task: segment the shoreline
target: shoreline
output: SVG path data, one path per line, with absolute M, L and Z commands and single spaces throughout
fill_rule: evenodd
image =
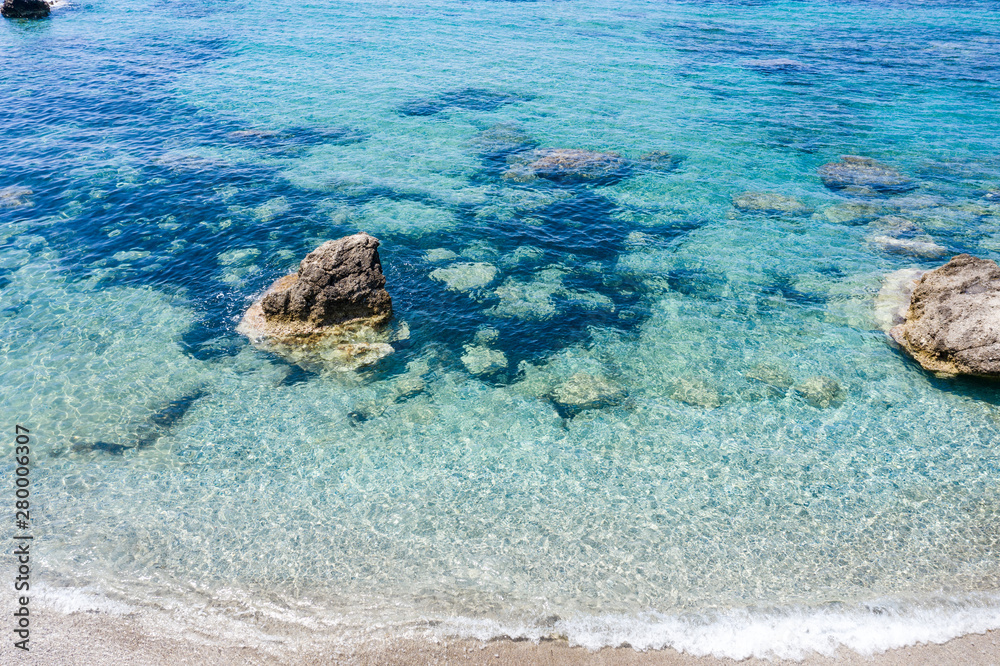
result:
M 842 649 L 832 658 L 813 653 L 800 661 L 751 658 L 739 661 L 709 656 L 692 656 L 669 648 L 639 652 L 629 647 L 607 648 L 596 651 L 570 646 L 564 639 L 535 641 L 502 639 L 484 641 L 472 639 L 437 640 L 429 638 L 395 637 L 371 637 L 347 645 L 316 634 L 305 640 L 292 642 L 276 635 L 254 646 L 236 637 L 224 637 L 198 630 L 195 623 L 182 635 L 156 635 L 144 626 L 144 618 L 131 615 L 120 616 L 90 611 L 67 613 L 42 608 L 35 617 L 30 653 L 14 649 L 10 640 L 3 643 L 0 656 L 5 663 L 43 664 L 47 665 L 190 664 L 232 665 L 241 664 L 334 664 L 369 665 L 464 664 L 546 665 L 701 666 L 798 664 L 804 666 L 848 665 L 897 666 L 920 664 L 944 666 L 987 666 L 1000 664 L 1000 630 L 965 635 L 940 644 L 924 643 L 869 656 Z

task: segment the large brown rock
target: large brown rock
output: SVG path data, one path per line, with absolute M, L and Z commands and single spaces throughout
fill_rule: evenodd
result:
M 828 189 L 853 191 L 859 193 L 891 193 L 908 191 L 917 186 L 910 178 L 895 169 L 870 158 L 857 156 L 843 156 L 840 162 L 833 162 L 822 165 L 818 171 L 822 181 Z
M 994 262 L 963 254 L 954 257 L 946 264 L 923 275 L 913 288 L 905 321 L 889 330 L 891 337 L 928 371 L 952 375 L 964 374 L 1000 378 L 1000 267 Z
M 0 7 L 0 15 L 6 18 L 17 19 L 29 18 L 27 19 L 44 18 L 50 15 L 50 5 L 43 0 L 4 0 L 2 7 Z
M 260 301 L 266 321 L 301 324 L 310 329 L 335 325 L 358 319 L 373 319 L 372 324 L 384 323 L 391 315 L 391 298 L 384 288 L 385 282 L 377 249 L 380 241 L 363 232 L 334 241 L 327 241 L 303 259 L 297 273 L 281 279 Z
M 327 241 L 303 258 L 297 273 L 280 278 L 247 311 L 237 330 L 250 338 L 256 346 L 277 352 L 297 362 L 326 364 L 348 369 L 374 362 L 392 351 L 388 336 L 381 332 L 392 316 L 391 298 L 386 289 L 377 248 L 380 241 L 365 233 L 359 233 L 333 241 Z

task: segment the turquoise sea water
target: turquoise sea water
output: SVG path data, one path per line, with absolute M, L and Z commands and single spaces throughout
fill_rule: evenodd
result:
M 0 23 L 0 188 L 21 188 L 0 201 L 0 396 L 8 424 L 23 423 L 37 434 L 33 500 L 39 576 L 49 604 L 159 618 L 156 627 L 188 626 L 258 642 L 358 641 L 383 633 L 570 639 L 573 644 L 675 647 L 695 654 L 791 656 L 845 646 L 865 653 L 1000 626 L 1000 389 L 991 382 L 935 379 L 892 348 L 874 321 L 873 300 L 886 273 L 943 261 L 887 253 L 871 240 L 886 214 L 907 219 L 920 237 L 959 252 L 1000 260 L 1000 2 L 310 2 L 295 4 L 171 1 L 118 5 L 101 0 L 60 6 L 48 21 Z M 234 329 L 251 300 L 320 242 L 360 230 L 377 236 L 397 319 L 411 332 L 381 364 L 358 373 L 315 372 L 253 348 Z M 530 146 L 613 151 L 633 161 L 654 150 L 671 154 L 667 164 L 590 185 L 503 178 L 507 155 L 482 139 L 497 124 L 530 138 Z M 815 170 L 847 153 L 873 157 L 911 176 L 916 189 L 893 196 L 854 196 L 825 189 Z M 579 372 L 617 387 L 610 404 L 579 412 L 552 399 Z M 453 291 L 430 273 L 463 262 L 490 263 L 498 275 L 476 291 Z M 782 215 L 740 210 L 733 197 L 757 190 L 795 197 L 808 211 Z M 507 368 L 477 376 L 463 358 L 482 348 L 503 353 Z M 805 389 L 816 376 L 837 382 L 826 407 Z M 8 441 L 1 468 L 13 471 Z

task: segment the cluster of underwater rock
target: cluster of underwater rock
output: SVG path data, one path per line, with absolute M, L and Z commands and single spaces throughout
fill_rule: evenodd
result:
M 1000 267 L 992 261 L 961 253 L 933 271 L 893 274 L 880 294 L 882 301 L 896 301 L 896 314 L 888 331 L 891 338 L 926 370 L 947 376 L 966 375 L 1000 378 Z M 864 197 L 908 192 L 918 187 L 913 180 L 893 168 L 866 157 L 845 156 L 840 161 L 823 165 L 819 170 L 822 181 L 829 189 Z M 922 258 L 938 258 L 947 254 L 947 249 L 926 237 L 919 237 L 921 230 L 905 217 L 885 216 L 873 221 L 875 232 L 869 236 L 869 242 L 885 251 Z
M 992 261 L 961 253 L 934 270 L 904 269 L 888 276 L 877 300 L 876 311 L 890 337 L 925 369 L 946 376 L 967 375 L 1000 378 L 1000 267 Z M 867 157 L 845 156 L 840 161 L 826 164 L 819 168 L 820 178 L 828 189 L 863 197 L 910 192 L 918 186 L 913 180 L 893 168 Z M 929 259 L 944 257 L 948 250 L 933 241 L 908 219 L 890 215 L 877 218 L 872 224 L 874 231 L 868 238 L 869 243 L 887 252 Z
M 962 254 L 935 270 L 903 269 L 887 276 L 875 304 L 876 319 L 892 340 L 929 371 L 948 376 L 965 375 L 1000 377 L 1000 269 L 995 262 Z M 948 250 L 900 212 L 937 207 L 940 203 L 935 197 L 917 196 L 891 203 L 881 202 L 880 197 L 906 194 L 917 188 L 917 183 L 898 170 L 868 157 L 844 156 L 840 161 L 824 164 L 817 171 L 827 189 L 853 198 L 853 202 L 834 205 L 818 213 L 795 198 L 775 192 L 746 192 L 733 197 L 733 206 L 740 211 L 778 216 L 811 216 L 819 221 L 850 224 L 867 223 L 870 230 L 865 242 L 884 253 L 910 256 L 919 259 L 938 259 L 947 256 Z
M 297 363 L 350 371 L 376 362 L 393 351 L 392 342 L 406 335 L 405 325 L 390 326 L 392 309 L 377 249 L 379 241 L 363 232 L 321 245 L 303 260 L 297 273 L 280 278 L 249 308 L 238 329 L 257 346 L 282 355 Z M 890 337 L 926 369 L 940 374 L 1000 377 L 1000 268 L 993 262 L 961 254 L 934 271 L 907 270 L 891 275 L 876 302 L 877 314 Z M 943 257 L 948 251 L 930 239 L 908 218 L 886 213 L 887 206 L 871 199 L 910 192 L 917 184 L 896 169 L 866 157 L 848 156 L 820 167 L 818 174 L 827 188 L 856 199 L 818 213 L 795 198 L 772 192 L 746 192 L 732 198 L 736 210 L 767 215 L 813 216 L 828 220 L 868 220 L 871 230 L 867 241 L 882 251 L 928 259 Z M 571 149 L 538 149 L 528 136 L 513 126 L 496 126 L 481 133 L 476 142 L 482 153 L 504 159 L 503 178 L 521 181 L 542 178 L 558 184 L 601 183 L 624 178 L 635 168 L 673 166 L 677 160 L 660 151 L 630 161 L 614 153 Z M 576 293 L 563 285 L 564 269 L 553 265 L 537 272 L 534 283 L 502 278 L 502 269 L 488 261 L 467 261 L 451 250 L 440 248 L 426 251 L 426 261 L 446 264 L 429 272 L 430 279 L 474 298 L 487 293 L 500 301 L 486 312 L 491 316 L 546 320 L 556 314 L 551 298 L 600 298 L 600 294 Z M 547 376 L 542 368 L 521 362 L 513 388 L 551 401 L 564 416 L 623 403 L 628 391 L 600 372 L 578 372 L 568 377 Z M 792 395 L 819 409 L 843 403 L 844 391 L 835 379 L 817 375 L 795 382 L 787 370 L 763 365 L 746 372 L 746 378 L 776 395 Z M 480 328 L 471 344 L 464 344 L 460 360 L 472 376 L 488 377 L 507 371 L 510 363 L 503 351 L 493 348 L 499 332 L 489 326 Z M 723 403 L 718 391 L 698 378 L 681 378 L 672 386 L 671 398 L 692 405 L 711 409 Z M 521 246 L 510 261 L 520 261 L 538 249 Z

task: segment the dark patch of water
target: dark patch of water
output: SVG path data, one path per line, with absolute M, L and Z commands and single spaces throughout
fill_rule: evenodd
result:
M 667 272 L 667 284 L 671 290 L 686 295 L 709 301 L 721 300 L 726 283 L 724 275 L 706 269 L 698 268 L 678 267 Z
M 400 114 L 406 116 L 431 116 L 451 108 L 478 111 L 494 111 L 506 105 L 529 100 L 534 96 L 472 87 L 443 92 L 429 98 L 414 100 L 403 104 L 397 109 Z
M 794 285 L 794 277 L 776 270 L 771 270 L 764 272 L 767 280 L 760 288 L 760 292 L 765 295 L 781 296 L 787 302 L 806 307 L 820 307 L 825 306 L 827 298 L 823 295 L 801 290 Z

